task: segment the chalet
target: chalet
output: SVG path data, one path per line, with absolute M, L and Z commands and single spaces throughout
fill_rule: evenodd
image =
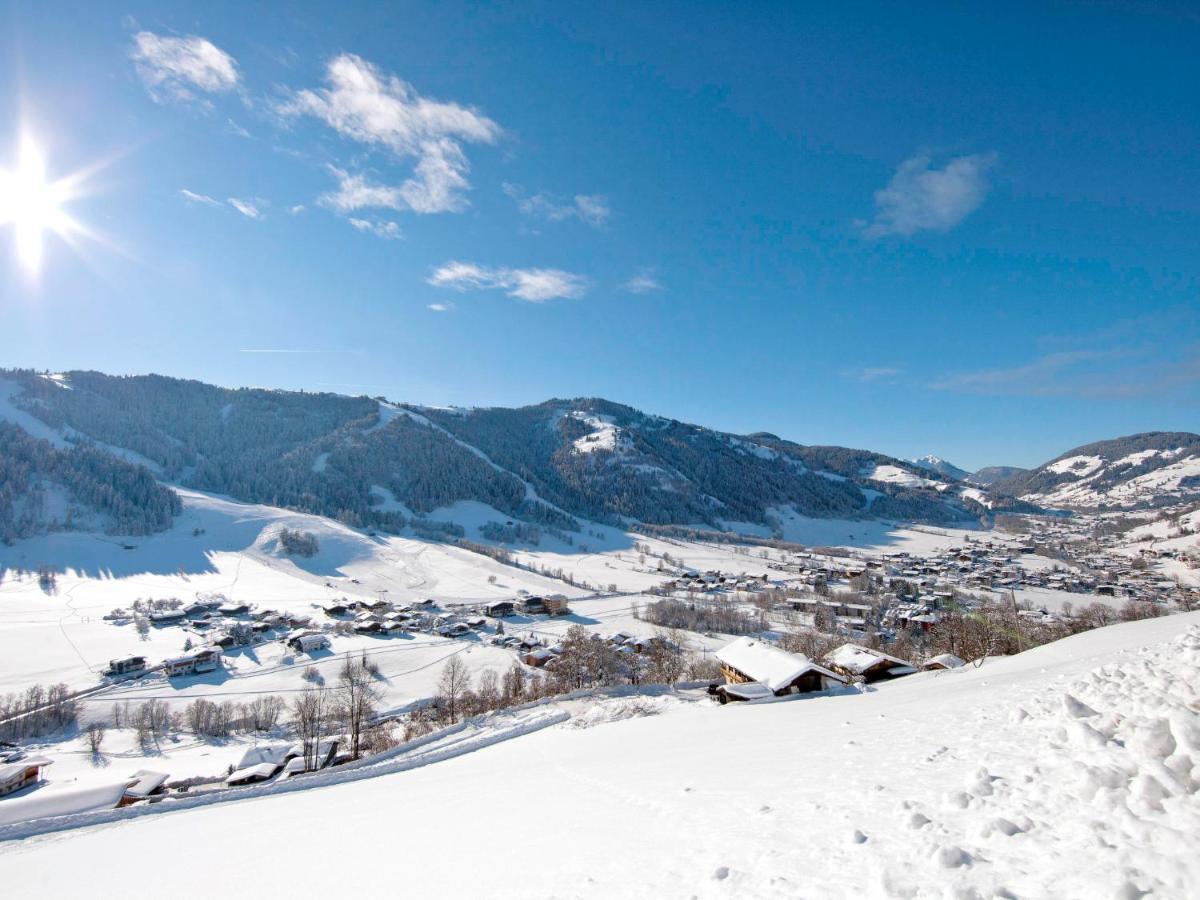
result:
M 352 610 L 351 604 L 344 600 L 332 601 L 323 605 L 323 611 L 326 616 L 333 617 L 338 617 L 348 615 Z
M 147 770 L 139 770 L 134 775 L 117 805 L 118 808 L 128 806 L 141 801 L 151 800 L 166 795 L 165 783 L 168 777 L 166 773 L 160 773 Z
M 762 640 L 746 636 L 739 638 L 716 652 L 727 685 L 741 685 L 752 682 L 764 686 L 770 694 L 776 696 L 824 690 L 848 682 L 843 676 L 814 662 L 806 656 L 790 653 Z M 722 702 L 732 699 L 744 699 L 739 691 L 722 691 L 719 687 L 716 692 Z
M 522 611 L 528 614 L 539 614 L 546 612 L 546 603 L 545 598 L 538 596 L 529 596 L 524 599 L 522 603 Z
M 823 657 L 824 661 L 834 670 L 848 677 L 860 677 L 868 683 L 885 678 L 891 678 L 911 674 L 917 670 L 911 663 L 879 651 L 870 649 L 854 644 L 845 644 Z
M 291 637 L 286 641 L 289 646 L 298 652 L 309 653 L 330 648 L 330 641 L 328 637 L 322 634 L 310 633 L 302 633 Z
M 144 673 L 146 669 L 146 658 L 142 656 L 130 656 L 124 658 L 111 660 L 108 668 L 104 674 L 111 676 L 119 676 L 139 674 Z
M 515 612 L 515 602 L 508 600 L 499 600 L 487 603 L 484 608 L 485 614 L 495 618 L 509 616 Z
M 557 656 L 549 648 L 539 647 L 538 648 L 530 650 L 523 655 L 522 660 L 525 664 L 534 667 L 543 667 Z
M 922 666 L 922 670 L 944 670 L 961 667 L 966 664 L 962 659 L 952 654 L 946 653 L 934 657 L 925 662 Z
M 214 671 L 220 667 L 222 654 L 220 649 L 215 647 L 208 647 L 174 658 L 163 660 L 163 670 L 170 677 L 200 674 Z
M 25 759 L 0 765 L 0 797 L 16 792 L 41 781 L 43 769 L 53 762 L 45 757 L 30 757 Z
M 234 617 L 243 615 L 249 612 L 249 605 L 244 603 L 229 602 L 219 606 L 217 610 L 222 616 Z
M 164 609 L 152 611 L 149 615 L 149 619 L 152 625 L 163 626 L 179 623 L 187 617 L 183 609 Z
M 548 597 L 543 599 L 545 611 L 552 616 L 567 615 L 570 611 L 566 598 L 562 597 Z

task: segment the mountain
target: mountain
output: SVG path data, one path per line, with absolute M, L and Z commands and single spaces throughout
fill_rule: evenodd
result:
M 1074 449 L 1035 469 L 995 481 L 990 488 L 993 493 L 1018 498 L 1041 505 L 1080 509 L 1129 509 L 1154 507 L 1200 500 L 1200 435 L 1186 432 L 1148 432 L 1085 445 Z
M 910 460 L 913 464 L 925 470 L 939 473 L 955 480 L 966 480 L 970 473 L 937 456 L 927 455 Z
M 1012 466 L 988 466 L 968 475 L 964 480 L 973 485 L 984 487 L 988 487 L 1000 480 L 1013 478 L 1027 472 L 1028 470 Z
M 550 529 L 577 530 L 581 519 L 614 524 L 629 522 L 729 527 L 744 523 L 771 528 L 779 515 L 846 518 L 881 517 L 938 523 L 970 522 L 983 507 L 959 496 L 951 479 L 882 454 L 845 448 L 801 446 L 767 433 L 737 436 L 649 414 L 602 399 L 553 400 L 519 409 L 447 409 L 388 403 L 381 398 L 255 389 L 231 389 L 161 376 L 116 377 L 94 372 L 69 372 L 54 376 L 27 371 L 0 371 L 0 417 L 61 445 L 87 447 L 141 467 L 166 482 L 244 500 L 329 516 L 354 526 L 396 530 L 407 527 L 452 535 L 463 530 L 445 522 L 448 506 L 471 500 L 492 509 L 499 528 L 512 518 Z

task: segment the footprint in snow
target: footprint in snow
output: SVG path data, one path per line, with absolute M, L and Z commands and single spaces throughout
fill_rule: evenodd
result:
M 855 829 L 852 835 L 852 841 L 856 844 L 862 844 L 868 841 L 868 837 L 861 830 Z
M 945 868 L 957 868 L 971 865 L 972 860 L 971 856 L 960 847 L 953 845 L 947 845 L 938 849 L 936 856 L 939 865 Z
M 725 866 L 720 866 L 714 871 L 713 878 L 716 880 L 723 880 L 727 879 L 730 873 L 729 867 Z
M 920 812 L 914 812 L 909 819 L 909 828 L 916 830 L 920 829 L 931 823 L 932 820 Z

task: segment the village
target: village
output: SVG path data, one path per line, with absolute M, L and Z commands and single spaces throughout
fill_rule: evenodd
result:
M 1118 536 L 1099 535 L 1092 521 L 1026 519 L 1019 534 L 990 531 L 919 551 L 826 547 L 707 538 L 724 567 L 691 568 L 670 548 L 706 546 L 650 539 L 611 558 L 654 578 L 642 589 L 540 594 L 519 588 L 508 597 L 474 602 L 418 595 L 395 600 L 348 577 L 323 582 L 326 598 L 302 603 L 261 603 L 203 589 L 190 598 L 139 598 L 102 616 L 103 626 L 156 646 L 173 643 L 179 650 L 157 656 L 140 650 L 111 658 L 94 683 L 13 695 L 0 713 L 0 822 L 148 804 L 275 784 L 393 754 L 463 723 L 594 691 L 652 692 L 667 684 L 681 702 L 772 703 L 807 696 L 852 697 L 918 673 L 942 671 L 1014 653 L 1089 627 L 1197 608 L 1200 592 L 1184 579 L 1163 577 L 1164 560 L 1195 568 L 1195 558 L 1172 548 L 1130 550 Z M 105 741 L 144 763 L 122 778 L 89 776 L 79 759 L 104 759 Z M 419 682 L 397 681 L 384 661 L 419 655 Z M 72 777 L 58 778 L 63 734 L 72 734 Z M 304 718 L 306 702 L 322 705 L 316 721 Z M 215 771 L 207 758 L 215 754 L 225 761 Z M 170 751 L 186 735 L 187 753 Z M 345 705 L 361 682 L 357 705 Z

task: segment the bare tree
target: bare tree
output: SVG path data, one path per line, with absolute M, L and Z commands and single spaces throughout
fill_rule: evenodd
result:
M 308 686 L 293 702 L 292 708 L 295 727 L 301 741 L 306 770 L 312 770 L 316 768 L 320 742 L 324 732 L 329 714 L 330 700 L 329 691 L 323 686 Z
M 99 757 L 106 732 L 105 727 L 99 723 L 91 723 L 86 730 L 86 738 L 89 749 L 93 757 Z
M 339 673 L 337 689 L 337 711 L 346 722 L 352 757 L 357 760 L 361 754 L 363 732 L 375 714 L 380 692 L 374 683 L 372 675 L 365 660 L 353 661 L 348 658 Z
M 451 657 L 442 671 L 439 681 L 439 691 L 438 698 L 451 724 L 457 722 L 462 697 L 465 692 L 469 690 L 471 678 L 466 666 L 456 653 Z

